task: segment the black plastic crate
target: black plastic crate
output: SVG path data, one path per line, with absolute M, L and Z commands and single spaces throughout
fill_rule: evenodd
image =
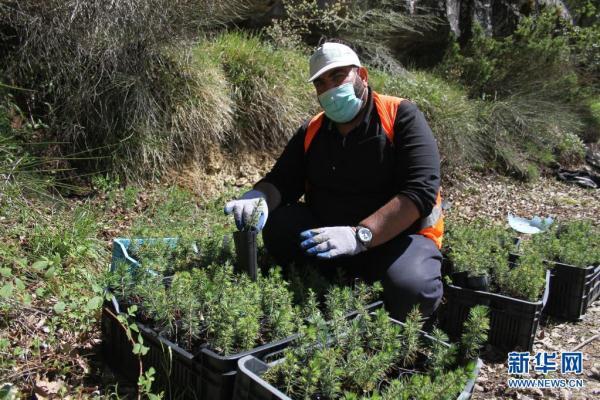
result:
M 153 366 L 156 371 L 156 382 L 154 388 L 159 391 L 164 390 L 167 399 L 185 399 L 228 400 L 232 398 L 236 378 L 238 361 L 247 356 L 264 357 L 281 351 L 297 338 L 296 334 L 281 340 L 265 344 L 250 350 L 226 356 L 220 355 L 208 348 L 203 348 L 198 354 L 193 355 L 156 333 L 144 324 L 136 322 L 144 341 L 144 345 L 151 349 L 142 357 L 144 372 Z M 124 330 L 111 314 L 116 314 L 114 307 L 109 304 L 104 307 L 102 317 L 102 348 L 105 360 L 110 367 L 132 383 L 138 380 L 139 364 L 137 356 L 133 354 L 131 344 L 128 340 Z M 367 310 L 374 310 L 382 306 L 383 302 L 376 302 L 368 305 Z M 352 312 L 347 315 L 348 319 L 357 313 Z
M 260 376 L 270 368 L 278 363 L 283 362 L 283 359 L 268 362 L 253 356 L 247 356 L 239 360 L 238 365 L 238 372 L 235 384 L 234 400 L 293 400 L 260 377 Z M 466 400 L 470 398 L 474 387 L 475 381 L 483 364 L 481 360 L 477 358 L 472 378 L 468 381 L 460 395 L 456 398 L 459 400 Z M 437 340 L 423 332 L 422 336 L 430 341 Z
M 549 289 L 550 271 L 546 272 L 546 285 L 541 300 L 535 302 L 531 302 L 489 292 L 473 290 L 452 285 L 445 285 L 444 290 L 445 303 L 441 307 L 438 314 L 440 327 L 447 333 L 452 340 L 459 340 L 463 326 L 471 308 L 476 305 L 487 305 L 490 310 L 490 329 L 487 342 L 503 350 L 512 350 L 518 348 L 531 351 L 542 312 L 548 299 Z
M 586 312 L 589 305 L 600 296 L 600 266 L 591 266 L 582 268 L 558 262 L 547 262 L 551 269 L 550 287 L 550 291 L 547 305 L 544 310 L 544 313 L 551 316 L 565 319 L 575 321 L 579 320 Z
M 236 376 L 238 360 L 246 356 L 252 355 L 260 358 L 279 351 L 288 346 L 298 335 L 292 335 L 287 338 L 260 346 L 250 350 L 226 356 L 219 355 L 207 347 L 202 348 L 198 353 L 193 355 L 166 339 L 158 335 L 151 329 L 140 322 L 136 322 L 144 340 L 144 344 L 151 349 L 144 358 L 144 369 L 154 367 L 157 373 L 155 389 L 164 390 L 168 398 L 215 400 L 227 400 L 232 399 Z M 108 365 L 128 380 L 137 381 L 139 368 L 137 358 L 132 352 L 132 348 L 122 327 L 104 309 L 102 318 L 103 352 Z M 176 238 L 160 239 L 114 239 L 113 244 L 113 260 L 111 264 L 113 269 L 116 261 L 124 260 L 132 267 L 139 267 L 138 262 L 128 255 L 127 250 L 132 241 L 139 242 L 147 240 L 164 240 L 170 243 L 176 243 Z M 106 306 L 114 313 L 120 311 L 118 303 L 114 301 Z M 383 302 L 379 301 L 367 306 L 367 310 L 374 310 L 383 306 Z M 357 313 L 352 312 L 347 315 L 348 319 Z
M 143 339 L 144 345 L 150 349 L 142 358 L 143 371 L 147 371 L 152 366 L 156 372 L 153 388 L 158 391 L 164 391 L 166 399 L 180 399 L 184 400 L 201 399 L 202 385 L 198 368 L 191 354 L 168 340 L 158 335 L 144 324 L 135 322 Z M 108 365 L 126 379 L 133 383 L 137 381 L 139 373 L 139 365 L 138 356 L 132 353 L 132 347 L 123 328 L 113 315 L 117 315 L 112 305 L 105 305 L 102 316 L 102 346 L 104 358 Z M 133 331 L 133 336 L 137 341 L 137 333 Z

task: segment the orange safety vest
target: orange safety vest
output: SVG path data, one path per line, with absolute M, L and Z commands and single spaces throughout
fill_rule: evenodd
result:
M 394 124 L 398 107 L 404 99 L 391 96 L 383 95 L 373 92 L 373 98 L 384 132 L 392 144 L 394 136 Z M 430 214 L 426 217 L 421 219 L 420 229 L 418 233 L 434 241 L 439 250 L 441 249 L 444 229 L 444 219 L 442 209 L 442 199 L 439 191 L 438 191 L 435 205 Z M 306 155 L 312 141 L 322 125 L 324 115 L 323 111 L 312 118 L 308 124 L 304 142 L 304 151 Z

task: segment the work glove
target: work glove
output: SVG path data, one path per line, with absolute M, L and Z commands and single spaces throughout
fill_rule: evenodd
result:
M 266 201 L 266 195 L 260 191 L 256 190 L 250 190 L 242 195 L 240 199 L 234 200 L 227 202 L 224 208 L 225 215 L 233 213 L 236 225 L 239 230 L 254 228 L 258 231 L 262 230 L 267 220 L 268 214 L 268 209 Z M 259 213 L 258 221 L 255 226 L 249 226 L 252 222 L 252 216 L 255 211 Z
M 338 226 L 334 227 L 326 227 L 307 230 L 299 233 L 302 241 L 300 245 L 308 255 L 316 255 L 317 258 L 325 259 L 329 259 L 345 255 L 354 255 L 366 250 L 365 246 L 357 240 L 355 230 L 349 226 Z

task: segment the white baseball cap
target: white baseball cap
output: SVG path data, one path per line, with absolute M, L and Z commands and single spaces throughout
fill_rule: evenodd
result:
M 341 43 L 327 42 L 320 45 L 311 57 L 309 62 L 310 76 L 308 82 L 311 82 L 325 72 L 331 69 L 346 66 L 351 66 L 362 67 L 357 54 L 349 47 Z

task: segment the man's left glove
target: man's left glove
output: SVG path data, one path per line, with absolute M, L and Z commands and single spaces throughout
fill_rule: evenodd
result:
M 227 215 L 233 213 L 237 228 L 241 230 L 245 228 L 255 228 L 259 231 L 263 229 L 268 217 L 268 209 L 266 201 L 266 195 L 260 191 L 256 190 L 250 190 L 242 195 L 240 199 L 234 200 L 227 202 L 224 208 L 224 211 Z M 248 226 L 253 222 L 252 217 L 253 213 L 259 213 L 258 219 L 254 226 Z
M 335 227 L 326 227 L 307 230 L 300 233 L 302 241 L 300 245 L 308 255 L 316 255 L 317 258 L 328 259 L 344 255 L 354 255 L 366 250 L 366 247 L 358 241 L 354 229 L 349 226 L 337 226 Z

